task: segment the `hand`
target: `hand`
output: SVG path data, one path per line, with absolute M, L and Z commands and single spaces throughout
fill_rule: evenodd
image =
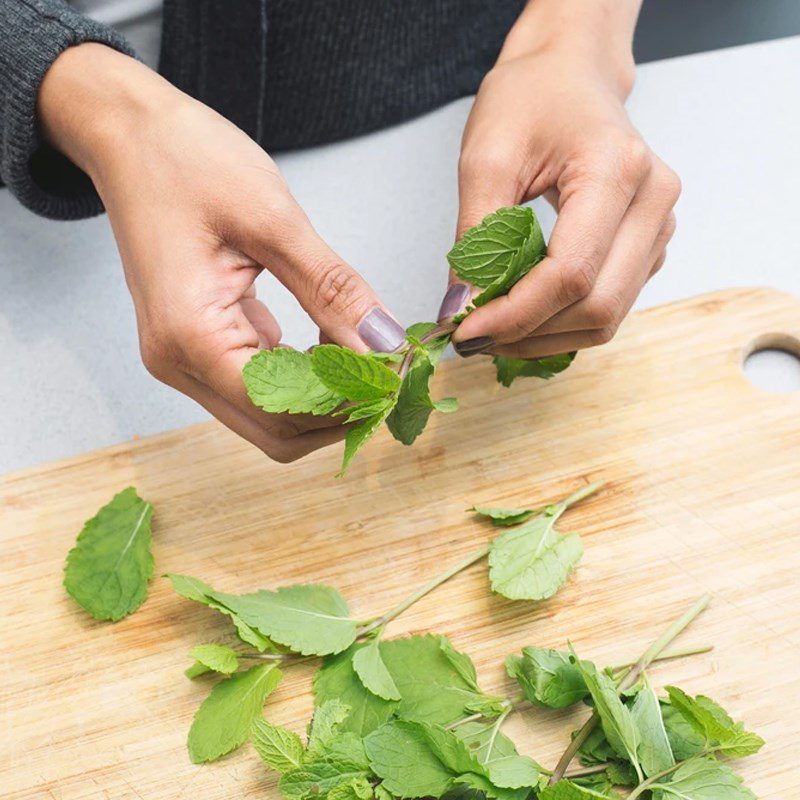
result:
M 677 176 L 648 148 L 629 120 L 622 105 L 632 83 L 632 66 L 612 62 L 603 40 L 597 54 L 585 41 L 551 41 L 534 48 L 517 33 L 506 45 L 500 59 L 482 83 L 464 133 L 459 169 L 460 210 L 458 236 L 492 211 L 546 194 L 559 213 L 548 247 L 548 256 L 508 293 L 471 313 L 452 337 L 462 356 L 483 352 L 522 358 L 537 358 L 609 342 L 646 281 L 663 265 L 666 245 L 676 228 L 672 210 L 681 189 Z M 451 286 L 440 317 L 452 316 L 470 297 L 469 288 Z
M 142 65 L 102 45 L 84 44 L 62 53 L 46 76 L 38 100 L 44 136 L 90 175 L 108 211 L 135 306 L 143 361 L 152 375 L 196 400 L 223 423 L 276 460 L 287 462 L 342 438 L 347 430 L 333 418 L 268 415 L 249 402 L 240 371 L 256 349 L 277 347 L 282 336 L 279 324 L 269 309 L 255 297 L 254 279 L 266 267 L 288 288 L 319 327 L 322 340 L 333 341 L 359 351 L 395 349 L 404 342 L 404 333 L 363 279 L 322 241 L 290 194 L 271 158 L 238 128 L 202 104 L 187 97 Z

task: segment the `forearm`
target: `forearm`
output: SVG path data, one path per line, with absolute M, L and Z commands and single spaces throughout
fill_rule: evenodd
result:
M 545 49 L 568 49 L 572 58 L 588 60 L 593 67 L 603 70 L 620 93 L 627 97 L 632 87 L 634 78 L 632 47 L 633 35 L 642 0 L 528 0 L 526 7 L 509 33 L 499 58 L 498 64 Z

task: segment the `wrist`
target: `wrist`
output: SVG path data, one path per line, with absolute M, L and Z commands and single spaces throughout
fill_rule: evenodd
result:
M 514 59 L 545 53 L 559 55 L 577 66 L 583 65 L 599 77 L 623 100 L 630 94 L 635 78 L 635 66 L 632 50 L 632 39 L 641 0 L 593 0 L 588 4 L 579 0 L 537 0 L 528 4 L 507 36 L 497 63 L 501 64 Z
M 185 96 L 152 70 L 128 56 L 100 43 L 85 43 L 67 49 L 55 60 L 45 75 L 37 99 L 37 115 L 42 138 L 76 164 L 96 182 L 105 165 L 133 134 L 168 109 L 185 101 Z

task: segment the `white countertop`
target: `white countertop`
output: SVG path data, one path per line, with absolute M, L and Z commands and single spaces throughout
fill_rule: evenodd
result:
M 800 36 L 643 65 L 629 106 L 633 120 L 656 152 L 680 174 L 685 188 L 677 209 L 678 229 L 666 265 L 640 296 L 639 308 L 731 286 L 766 285 L 800 294 L 800 229 L 797 190 L 800 185 Z M 20 207 L 7 191 L 0 191 L 0 473 L 203 420 L 208 415 L 191 401 L 152 379 L 140 363 L 132 306 L 106 218 L 74 223 L 43 221 Z M 348 142 L 277 158 L 294 193 L 326 240 L 369 279 L 404 324 L 432 317 L 446 282 L 445 254 L 451 245 L 457 208 L 455 174 L 461 130 L 471 103 L 467 98 L 408 124 Z M 267 276 L 259 279 L 261 296 L 269 294 L 288 343 L 304 346 L 313 342 L 313 329 L 293 299 Z M 544 203 L 534 205 L 548 228 L 554 216 Z

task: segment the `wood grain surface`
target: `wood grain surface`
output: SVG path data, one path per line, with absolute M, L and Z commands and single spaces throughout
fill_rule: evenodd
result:
M 479 547 L 494 531 L 464 512 L 472 503 L 540 504 L 599 477 L 610 482 L 606 491 L 564 515 L 562 528 L 582 533 L 587 551 L 574 579 L 553 600 L 540 604 L 513 602 L 490 595 L 484 563 L 473 566 L 391 625 L 387 636 L 423 631 L 444 633 L 474 658 L 485 690 L 510 692 L 502 658 L 525 645 L 563 646 L 568 637 L 583 656 L 607 663 L 634 658 L 704 591 L 713 592 L 713 604 L 679 641 L 680 645 L 714 643 L 714 653 L 660 665 L 651 673 L 656 685 L 671 683 L 714 697 L 768 741 L 762 752 L 739 763 L 740 771 L 761 800 L 800 798 L 800 774 L 796 768 L 800 710 L 800 393 L 771 394 L 750 386 L 741 369 L 742 357 L 757 343 L 800 349 L 800 299 L 766 290 L 737 290 L 713 294 L 635 314 L 609 346 L 582 353 L 570 370 L 547 383 L 522 379 L 509 390 L 496 385 L 487 359 L 445 363 L 436 379 L 436 394 L 458 396 L 460 412 L 438 418 L 412 448 L 403 448 L 383 432 L 358 456 L 345 479 L 334 479 L 341 458 L 340 445 L 288 466 L 276 465 L 216 423 L 199 425 L 0 478 L 0 635 L 3 676 L 0 710 L 0 796 L 9 800 L 158 800 L 277 797 L 276 783 L 249 746 L 213 765 L 193 766 L 184 747 L 191 719 L 210 683 L 184 679 L 188 651 L 195 642 L 230 640 L 228 624 L 213 612 L 177 597 L 165 579 L 156 577 L 142 609 L 117 624 L 94 622 L 67 597 L 61 585 L 63 561 L 84 521 L 121 489 L 132 484 L 154 504 L 155 572 L 183 571 L 233 593 L 309 580 L 337 586 L 359 618 L 375 615 L 400 600 L 408 591 Z M 529 711 L 511 716 L 506 728 L 524 752 L 552 767 L 586 709 L 561 712 Z M 292 667 L 265 707 L 269 719 L 302 733 L 312 706 L 309 687 L 313 664 Z

